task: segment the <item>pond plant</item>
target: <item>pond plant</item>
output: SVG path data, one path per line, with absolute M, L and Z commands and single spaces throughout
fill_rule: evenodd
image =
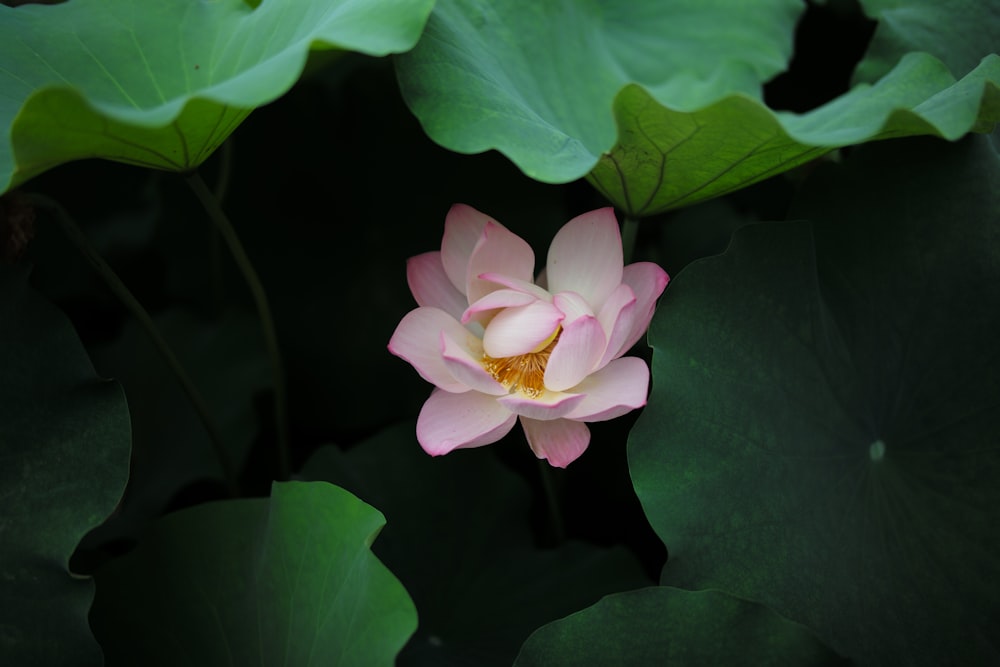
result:
M 74 0 L 0 7 L 0 538 L 0 664 L 7 665 L 810 665 L 988 665 L 1000 656 L 1000 152 L 1000 2 L 996 0 L 550 0 Z

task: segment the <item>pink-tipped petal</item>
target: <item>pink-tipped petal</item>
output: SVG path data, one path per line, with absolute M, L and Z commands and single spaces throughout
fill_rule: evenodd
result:
M 579 406 L 585 397 L 582 395 L 548 391 L 535 398 L 531 398 L 518 393 L 514 393 L 495 399 L 507 409 L 516 414 L 533 419 L 545 421 L 562 418 L 566 416 Z
M 582 296 L 574 292 L 569 291 L 565 291 L 556 294 L 553 298 L 553 303 L 565 316 L 563 323 L 564 326 L 583 316 L 594 316 L 595 314 L 591 307 Z
M 623 283 L 611 294 L 598 314 L 598 318 L 604 328 L 608 342 L 603 356 L 597 367 L 602 368 L 613 359 L 618 358 L 629 349 L 623 347 L 633 334 L 637 310 L 637 299 L 630 286 Z
M 609 420 L 625 414 L 646 404 L 649 380 L 649 371 L 644 361 L 635 357 L 624 357 L 611 362 L 604 368 L 589 376 L 573 389 L 586 397 L 573 411 L 566 415 L 568 419 L 590 422 Z
M 554 467 L 564 468 L 579 457 L 588 447 L 590 439 L 590 432 L 586 424 L 563 419 L 548 421 L 540 421 L 521 417 L 520 421 L 529 445 L 538 459 L 545 459 Z
M 484 228 L 470 257 L 467 268 L 465 293 L 468 297 L 469 303 L 473 303 L 498 287 L 495 282 L 481 279 L 481 274 L 502 274 L 517 280 L 531 282 L 534 269 L 534 254 L 529 244 L 515 234 L 496 222 L 490 220 Z
M 486 295 L 472 304 L 461 313 L 461 320 L 463 324 L 473 320 L 480 320 L 479 316 L 488 314 L 492 311 L 504 308 L 523 306 L 530 304 L 537 300 L 534 296 L 523 292 L 510 289 L 499 289 Z
M 467 299 L 452 283 L 444 269 L 439 251 L 422 253 L 407 260 L 407 279 L 411 292 L 419 306 L 438 308 L 459 319 L 467 305 Z
M 496 358 L 515 356 L 536 351 L 538 347 L 553 335 L 563 319 L 563 314 L 552 304 L 542 301 L 535 301 L 529 305 L 504 309 L 495 316 L 486 327 L 483 339 L 484 349 L 487 355 Z
M 558 341 L 550 354 L 544 374 L 544 384 L 546 388 L 555 391 L 566 391 L 576 386 L 595 369 L 602 357 L 606 346 L 606 340 L 603 329 L 597 318 L 591 315 L 583 315 L 568 325 L 564 325 Z
M 455 339 L 461 341 L 464 336 L 471 336 L 467 330 L 446 312 L 437 308 L 421 307 L 410 312 L 401 320 L 389 342 L 388 348 L 391 353 L 409 362 L 425 380 L 446 391 L 456 393 L 469 391 L 468 387 L 456 379 L 447 368 L 441 354 L 441 333 L 446 332 Z
M 451 283 L 460 293 L 465 294 L 469 260 L 484 229 L 491 218 L 471 207 L 463 204 L 454 204 L 446 215 L 444 235 L 442 241 L 441 259 L 444 270 Z
M 599 309 L 611 293 L 622 282 L 623 254 L 619 229 L 612 208 L 604 208 L 578 216 L 566 224 L 555 236 L 549 250 L 546 267 L 549 292 L 573 291 L 579 294 L 595 309 Z
M 632 325 L 632 330 L 623 345 L 620 353 L 623 354 L 637 342 L 641 339 L 648 327 L 654 313 L 656 302 L 669 282 L 669 277 L 666 272 L 656 264 L 648 262 L 637 262 L 625 267 L 623 274 L 623 283 L 629 285 L 635 294 L 637 299 L 635 320 Z
M 538 300 L 551 301 L 553 296 L 542 287 L 528 281 L 513 278 L 501 273 L 489 272 L 478 275 L 480 279 L 491 283 L 495 283 L 511 289 L 535 296 Z
M 446 332 L 441 333 L 441 355 L 447 369 L 456 380 L 475 391 L 496 396 L 504 395 L 509 392 L 488 373 L 479 362 L 482 356 L 481 346 L 478 350 L 473 349 L 468 341 L 456 341 Z
M 494 443 L 509 432 L 516 420 L 515 416 L 498 403 L 494 397 L 476 392 L 453 394 L 435 389 L 423 406 L 417 421 L 416 431 L 418 442 L 429 455 L 436 456 L 446 454 L 456 449 L 477 447 Z

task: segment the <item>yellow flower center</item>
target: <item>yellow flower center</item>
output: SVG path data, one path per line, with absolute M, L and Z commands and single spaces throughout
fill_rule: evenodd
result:
M 484 354 L 482 360 L 483 366 L 492 377 L 512 393 L 517 391 L 531 398 L 538 398 L 544 391 L 544 374 L 549 357 L 557 342 L 561 331 L 561 326 L 533 352 L 509 357 L 494 358 Z

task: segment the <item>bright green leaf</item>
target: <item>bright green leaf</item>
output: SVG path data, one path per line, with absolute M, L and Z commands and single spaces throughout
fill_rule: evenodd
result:
M 675 0 L 669 12 L 656 3 L 555 1 L 542 3 L 526 0 L 498 3 L 485 0 L 442 0 L 437 3 L 418 46 L 396 61 L 404 96 L 430 136 L 449 149 L 470 153 L 498 148 L 532 178 L 549 182 L 566 182 L 582 177 L 615 141 L 615 126 L 611 111 L 615 96 L 626 83 L 638 83 L 658 97 L 688 110 L 700 108 L 729 93 L 759 94 L 760 84 L 781 71 L 790 57 L 794 24 L 804 6 L 797 0 L 766 0 L 749 5 L 733 1 L 707 4 L 698 0 Z
M 795 21 L 804 4 L 779 0 L 755 3 L 675 1 L 667 10 L 659 5 L 609 0 L 584 6 L 577 2 L 505 3 L 498 8 L 483 0 L 443 0 L 437 4 L 418 47 L 397 60 L 402 92 L 429 135 L 443 145 L 463 153 L 495 148 L 509 157 L 530 177 L 547 182 L 565 182 L 585 176 L 617 206 L 634 216 L 650 215 L 723 194 L 784 171 L 838 147 L 895 136 L 929 134 L 955 139 L 970 131 L 988 131 L 1000 118 L 1000 58 L 993 55 L 974 70 L 954 73 L 928 54 L 911 54 L 874 86 L 859 87 L 822 107 L 802 115 L 771 111 L 761 100 L 761 85 L 787 66 Z
M 855 80 L 872 82 L 891 70 L 902 56 L 911 51 L 927 52 L 941 60 L 956 76 L 975 68 L 984 55 L 997 52 L 1000 42 L 1000 0 L 861 0 L 860 4 L 868 16 L 879 21 L 867 53 L 855 71 Z
M 755 100 L 735 95 L 692 113 L 675 112 L 659 104 L 637 85 L 625 88 L 615 101 L 615 111 L 621 133 L 619 145 L 602 157 L 587 178 L 613 202 L 635 215 L 650 215 L 729 192 L 782 172 L 828 152 L 831 148 L 884 138 L 928 134 L 956 140 L 971 129 L 988 130 L 1000 116 L 1000 57 L 992 56 L 958 83 L 937 59 L 921 54 L 913 54 L 874 86 L 860 86 L 828 104 L 806 114 L 774 113 Z
M 990 140 L 976 137 L 955 145 L 930 140 L 895 142 L 866 147 L 845 163 L 813 174 L 793 214 L 805 222 L 753 225 L 738 230 L 727 253 L 691 264 L 672 283 L 657 310 L 649 338 L 654 349 L 652 397 L 629 440 L 633 483 L 651 523 L 670 551 L 662 582 L 687 588 L 716 588 L 763 603 L 809 628 L 840 653 L 865 664 L 990 664 L 1000 659 L 992 633 L 1000 624 L 1000 445 L 1000 356 L 997 352 L 1000 305 L 1000 159 Z
M 831 665 L 843 662 L 804 628 L 785 619 L 761 605 L 736 598 L 718 591 L 688 591 L 665 587 L 653 587 L 607 596 L 591 607 L 539 628 L 524 645 L 514 667 L 575 667 L 581 665 L 615 665 L 619 667 L 646 667 L 654 665 Z
M 246 499 L 211 503 L 183 510 L 160 520 L 136 550 L 108 564 L 96 574 L 98 588 L 90 621 L 107 657 L 107 665 L 208 665 L 392 665 L 396 654 L 416 628 L 416 611 L 404 588 L 368 549 L 385 522 L 381 514 L 344 490 L 325 483 L 274 483 L 271 499 Z
M 72 576 L 66 566 L 81 537 L 111 513 L 120 497 L 127 477 L 130 434 L 128 410 L 120 387 L 112 382 L 98 378 L 68 319 L 27 287 L 28 271 L 22 267 L 0 267 L 0 497 L 3 506 L 0 521 L 0 665 L 101 665 L 101 653 L 88 628 L 87 613 L 94 593 L 91 580 Z
M 449 456 L 432 458 L 421 450 L 415 439 L 413 423 L 390 428 L 344 453 L 332 446 L 319 449 L 301 472 L 307 478 L 328 480 L 340 484 L 383 509 L 390 522 L 374 549 L 406 586 L 420 611 L 420 628 L 399 658 L 399 666 L 467 664 L 483 667 L 510 665 L 522 643 L 537 627 L 595 602 L 603 595 L 649 584 L 633 555 L 621 548 L 601 548 L 574 541 L 552 549 L 536 548 L 527 519 L 532 502 L 525 484 L 486 450 L 460 451 Z
M 0 124 L 10 137 L 0 143 L 0 192 L 58 164 L 80 158 L 99 157 L 179 172 L 199 166 L 254 108 L 278 98 L 293 85 L 301 73 L 310 49 L 347 49 L 378 56 L 409 49 L 417 40 L 434 0 L 267 0 L 254 10 L 243 0 L 137 2 L 133 0 L 77 0 L 53 6 L 31 5 L 15 8 L 0 6 Z

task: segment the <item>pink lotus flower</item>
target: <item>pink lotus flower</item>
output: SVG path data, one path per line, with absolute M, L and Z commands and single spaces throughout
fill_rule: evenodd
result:
M 646 404 L 649 370 L 641 358 L 621 357 L 647 330 L 657 300 L 668 282 L 668 275 L 654 263 L 640 262 L 624 267 L 619 227 L 610 207 L 582 214 L 566 224 L 552 240 L 543 277 L 533 282 L 534 253 L 528 244 L 496 221 L 470 207 L 455 204 L 447 215 L 441 251 L 417 255 L 408 261 L 406 278 L 419 307 L 405 315 L 390 340 L 389 351 L 410 363 L 424 379 L 436 386 L 419 414 L 416 437 L 425 451 L 432 455 L 494 443 L 510 431 L 518 417 L 533 453 L 556 467 L 565 467 L 581 455 L 589 444 L 590 432 L 585 423 L 615 418 Z

